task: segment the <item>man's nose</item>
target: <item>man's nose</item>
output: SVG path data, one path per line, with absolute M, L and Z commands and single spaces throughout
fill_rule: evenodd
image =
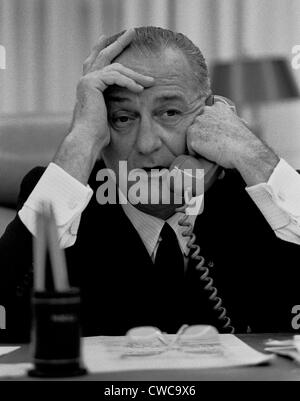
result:
M 148 117 L 142 117 L 140 121 L 139 130 L 137 134 L 136 145 L 138 152 L 145 154 L 150 154 L 158 150 L 161 146 L 161 139 L 160 132 L 161 128 L 152 120 Z

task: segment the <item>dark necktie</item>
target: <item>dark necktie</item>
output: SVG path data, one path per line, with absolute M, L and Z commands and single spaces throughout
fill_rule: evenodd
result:
M 168 223 L 165 223 L 160 234 L 161 240 L 159 244 L 154 264 L 157 281 L 157 285 L 154 293 L 157 300 L 157 307 L 159 319 L 160 328 L 169 332 L 175 332 L 182 323 L 181 313 L 182 314 L 184 267 L 184 258 L 175 233 Z

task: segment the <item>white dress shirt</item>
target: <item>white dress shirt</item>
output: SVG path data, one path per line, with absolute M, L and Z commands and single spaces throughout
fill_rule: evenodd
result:
M 149 254 L 154 262 L 159 243 L 161 241 L 160 234 L 164 224 L 167 222 L 174 231 L 177 237 L 181 251 L 187 257 L 189 253 L 189 249 L 187 245 L 189 238 L 181 235 L 187 228 L 178 224 L 185 214 L 181 213 L 175 213 L 168 220 L 163 220 L 154 216 L 142 212 L 129 203 L 126 204 L 122 205 L 124 211 L 127 216 L 140 236 Z M 189 215 L 187 220 L 194 226 L 196 215 Z
M 90 187 L 82 184 L 54 163 L 50 163 L 36 186 L 19 212 L 20 219 L 34 236 L 36 232 L 36 213 L 39 209 L 40 201 L 48 201 L 52 203 L 57 223 L 61 248 L 65 248 L 71 246 L 75 243 L 81 214 L 88 204 L 92 196 L 93 192 Z M 282 158 L 275 168 L 267 183 L 262 183 L 251 187 L 247 187 L 246 191 L 256 204 L 278 237 L 286 241 L 300 244 L 300 175 L 287 163 Z M 128 203 L 122 206 L 125 213 L 139 234 L 150 256 L 154 259 L 160 239 L 160 232 L 165 221 L 137 210 L 134 206 Z M 167 221 L 176 233 L 183 254 L 188 255 L 187 239 L 181 235 L 184 228 L 177 223 L 182 217 L 182 213 L 174 213 Z M 194 225 L 196 215 L 190 215 L 188 220 Z M 202 207 L 199 211 L 201 214 Z

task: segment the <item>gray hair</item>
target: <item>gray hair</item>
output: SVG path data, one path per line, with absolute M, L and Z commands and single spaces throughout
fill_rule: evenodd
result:
M 168 48 L 178 49 L 185 55 L 193 73 L 199 84 L 200 95 L 207 98 L 211 93 L 209 76 L 206 62 L 199 48 L 189 39 L 185 35 L 181 33 L 174 32 L 170 30 L 158 27 L 148 26 L 144 27 L 139 27 L 135 28 L 136 35 L 128 47 L 142 51 L 144 50 L 153 52 L 160 51 L 165 48 L 170 47 Z M 125 31 L 122 31 L 108 38 L 106 46 L 108 46 L 119 38 Z

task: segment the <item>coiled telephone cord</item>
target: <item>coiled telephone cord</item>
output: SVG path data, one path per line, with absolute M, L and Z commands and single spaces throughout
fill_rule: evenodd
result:
M 222 328 L 227 332 L 233 334 L 235 331 L 234 327 L 231 324 L 231 319 L 227 316 L 227 312 L 224 306 L 222 306 L 222 299 L 216 294 L 218 293 L 216 288 L 213 284 L 213 280 L 209 274 L 209 268 L 205 264 L 205 259 L 200 253 L 201 251 L 200 246 L 195 243 L 196 239 L 196 236 L 193 231 L 193 225 L 188 220 L 188 216 L 185 210 L 191 205 L 191 201 L 189 199 L 189 193 L 190 192 L 186 191 L 184 197 L 185 201 L 184 205 L 176 209 L 176 212 L 184 213 L 184 216 L 179 221 L 179 225 L 187 228 L 182 235 L 189 238 L 187 245 L 190 250 L 190 258 L 197 261 L 196 269 L 200 274 L 200 280 L 205 283 L 204 289 L 209 295 L 209 300 L 214 303 L 213 309 L 218 313 L 218 318 L 223 324 Z

